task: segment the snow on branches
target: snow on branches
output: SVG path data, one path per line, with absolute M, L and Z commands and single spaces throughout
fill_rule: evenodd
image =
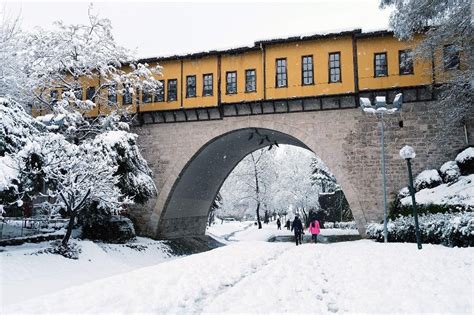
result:
M 414 59 L 429 59 L 434 58 L 433 66 L 435 67 L 434 72 L 443 83 L 440 87 L 438 100 L 440 104 L 450 108 L 452 124 L 463 119 L 465 115 L 472 111 L 472 96 L 473 84 L 471 70 L 473 63 L 473 26 L 471 19 L 471 0 L 454 0 L 450 1 L 440 0 L 381 0 L 380 4 L 382 8 L 392 5 L 395 9 L 390 16 L 390 25 L 396 36 L 402 40 L 411 40 L 418 33 L 424 33 L 422 41 L 418 43 L 414 51 Z
M 6 86 L 0 86 L 0 95 L 7 95 L 12 97 L 22 104 L 36 104 L 56 111 L 58 107 L 86 110 L 90 109 L 99 103 L 109 105 L 107 89 L 113 87 L 115 93 L 121 95 L 126 91 L 139 89 L 149 91 L 157 90 L 159 83 L 153 76 L 161 72 L 161 68 L 157 66 L 152 68 L 145 64 L 137 63 L 131 52 L 127 49 L 118 45 L 112 35 L 112 28 L 110 20 L 102 18 L 95 14 L 91 5 L 88 11 L 89 23 L 84 25 L 74 24 L 67 24 L 61 21 L 55 22 L 52 30 L 48 30 L 37 28 L 31 32 L 20 31 L 17 24 L 14 32 L 4 26 L 1 30 L 0 39 L 8 44 L 3 47 L 5 60 L 0 60 L 0 82 L 7 80 L 11 83 Z M 83 100 L 83 84 L 94 82 L 95 89 L 91 91 L 88 100 Z M 55 102 L 59 97 L 56 91 L 62 91 L 61 101 Z

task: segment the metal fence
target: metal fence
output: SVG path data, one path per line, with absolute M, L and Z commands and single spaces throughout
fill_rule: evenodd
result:
M 66 226 L 68 219 L 35 218 L 13 217 L 0 217 L 0 239 L 9 239 L 33 236 L 38 235 L 52 233 L 57 231 Z

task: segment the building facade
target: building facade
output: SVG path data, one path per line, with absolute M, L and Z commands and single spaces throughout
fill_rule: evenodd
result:
M 135 91 L 131 93 L 118 93 L 114 96 L 115 92 L 125 87 L 110 86 L 109 91 L 101 91 L 113 96 L 104 95 L 110 104 L 124 108 L 131 113 L 163 112 L 161 116 L 150 117 L 155 122 L 169 122 L 192 119 L 191 117 L 175 117 L 177 112 L 182 112 L 191 109 L 207 109 L 207 119 L 224 115 L 239 115 L 238 108 L 229 109 L 236 104 L 248 104 L 259 103 L 261 113 L 265 113 L 261 103 L 270 101 L 274 107 L 279 105 L 274 103 L 283 100 L 302 100 L 302 110 L 306 110 L 304 100 L 308 99 L 332 97 L 330 103 L 320 101 L 319 109 L 343 108 L 357 106 L 359 96 L 370 96 L 371 92 L 379 93 L 384 90 L 390 102 L 390 95 L 405 89 L 410 89 L 412 93 L 406 93 L 409 101 L 426 100 L 432 97 L 428 95 L 436 77 L 443 77 L 434 73 L 434 62 L 430 60 L 414 62 L 411 57 L 415 45 L 420 40 L 421 35 L 409 42 L 400 41 L 387 31 L 364 33 L 358 30 L 344 32 L 282 39 L 258 41 L 251 47 L 243 47 L 227 50 L 168 57 L 143 59 L 139 61 L 154 66 L 159 65 L 163 68 L 162 74 L 156 77 L 163 85 L 157 92 Z M 84 87 L 78 97 L 87 99 L 101 78 L 84 79 Z M 448 56 L 452 63 L 446 70 L 456 70 L 460 65 L 459 55 L 447 46 L 442 53 L 448 54 L 452 51 L 453 56 Z M 98 106 L 84 114 L 92 117 L 109 113 L 110 107 L 99 102 Z M 52 98 L 59 98 L 61 91 L 51 91 Z M 34 109 L 34 115 L 42 114 L 42 110 Z M 293 111 L 287 102 L 284 110 Z M 172 113 L 167 121 L 164 111 Z M 195 113 L 195 118 L 199 121 L 199 114 Z M 211 111 L 218 109 L 218 113 Z M 250 113 L 254 112 L 250 107 Z

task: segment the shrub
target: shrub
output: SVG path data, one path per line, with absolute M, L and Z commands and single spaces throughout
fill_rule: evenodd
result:
M 415 191 L 419 191 L 422 189 L 429 188 L 433 188 L 441 184 L 442 180 L 438 173 L 438 171 L 434 169 L 430 170 L 427 170 L 423 171 L 415 177 L 414 185 Z
M 474 246 L 474 212 L 461 212 L 459 213 L 446 213 L 428 214 L 419 216 L 419 221 L 422 243 L 441 244 L 448 246 L 456 246 L 463 247 Z M 390 220 L 388 224 L 388 238 L 389 242 L 416 242 L 415 230 L 413 217 L 409 216 L 404 216 L 394 220 Z M 380 242 L 383 242 L 383 224 L 371 223 L 367 227 L 366 231 L 368 237 Z
M 438 204 L 421 204 L 417 203 L 417 212 L 420 214 L 425 214 L 448 213 L 456 213 L 464 211 L 469 211 L 473 208 L 465 205 Z M 411 204 L 407 205 L 403 205 L 399 202 L 398 206 L 391 211 L 390 216 L 391 219 L 395 219 L 400 216 L 409 216 L 413 214 L 413 209 Z
M 458 154 L 455 160 L 459 168 L 462 175 L 474 174 L 474 147 L 469 147 Z
M 440 173 L 444 183 L 448 183 L 456 181 L 459 177 L 461 173 L 459 168 L 456 162 L 454 161 L 448 161 L 442 165 L 440 169 Z

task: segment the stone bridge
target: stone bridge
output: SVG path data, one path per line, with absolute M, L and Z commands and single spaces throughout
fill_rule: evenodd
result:
M 359 108 L 354 107 L 338 109 L 253 115 L 228 116 L 222 115 L 219 119 L 193 122 L 147 123 L 134 127 L 132 131 L 139 135 L 139 144 L 144 156 L 154 172 L 154 179 L 159 192 L 157 197 L 144 206 L 138 206 L 132 212 L 138 233 L 156 238 L 169 238 L 204 235 L 209 209 L 224 180 L 237 164 L 248 154 L 273 142 L 298 146 L 312 151 L 322 159 L 334 174 L 348 201 L 361 234 L 366 223 L 383 220 L 382 188 L 380 149 L 380 127 L 376 117 L 363 115 Z M 400 115 L 388 117 L 386 125 L 386 159 L 387 191 L 392 198 L 407 182 L 406 162 L 399 158 L 399 149 L 406 144 L 413 146 L 418 154 L 414 162 L 414 174 L 428 168 L 439 168 L 443 162 L 454 158 L 459 151 L 473 141 L 471 129 L 473 124 L 453 124 L 448 109 L 442 108 L 434 101 L 422 101 L 404 104 L 402 116 L 404 124 L 402 129 L 399 125 Z

